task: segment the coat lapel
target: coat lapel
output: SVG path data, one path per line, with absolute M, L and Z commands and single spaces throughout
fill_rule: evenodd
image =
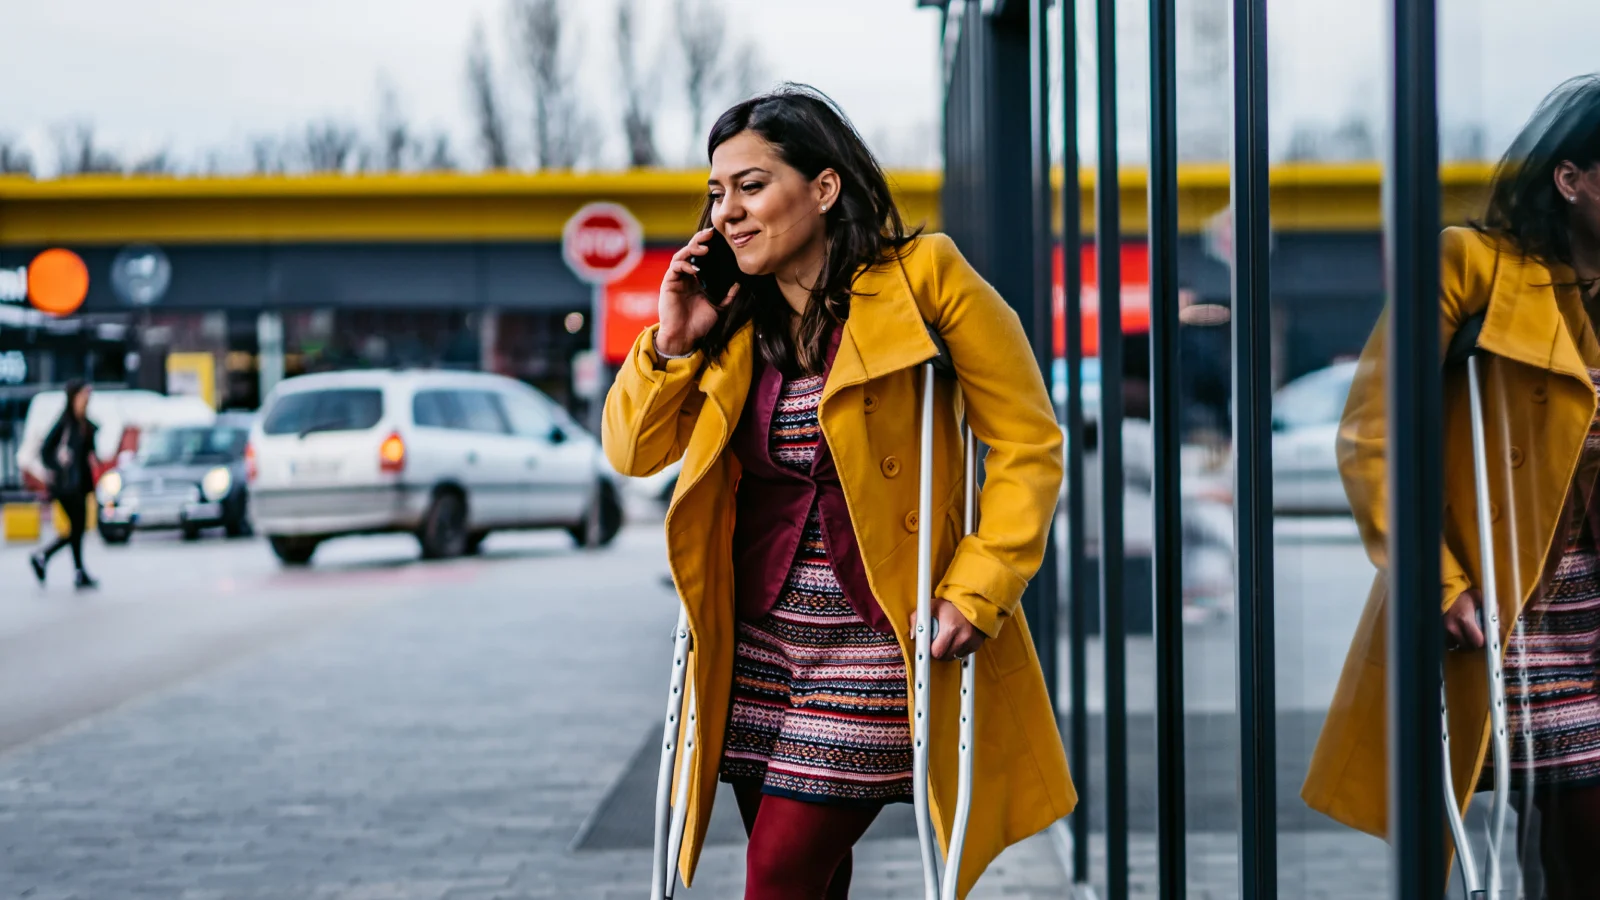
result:
M 1492 354 L 1536 367 L 1565 374 L 1589 383 L 1587 370 L 1557 298 L 1553 284 L 1560 273 L 1553 273 L 1544 265 L 1513 252 L 1502 252 L 1499 257 L 1479 345 Z
M 927 333 L 924 321 L 911 288 L 898 263 L 893 261 L 870 268 L 859 277 L 837 354 L 821 399 L 824 404 L 841 389 L 925 362 L 936 354 L 936 348 Z

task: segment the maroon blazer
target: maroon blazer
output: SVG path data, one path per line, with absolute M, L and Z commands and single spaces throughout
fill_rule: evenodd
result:
M 892 628 L 870 589 L 839 478 L 824 436 L 820 441 L 810 473 L 803 473 L 775 462 L 770 455 L 770 427 L 784 379 L 782 373 L 764 362 L 758 350 L 755 355 L 751 389 L 729 445 L 743 469 L 736 490 L 736 519 L 733 540 L 736 609 L 739 620 L 756 621 L 767 615 L 776 603 L 798 549 L 812 500 L 818 503 L 824 538 L 833 571 L 852 609 L 875 630 L 892 634 Z M 843 330 L 834 328 L 826 364 L 830 370 Z

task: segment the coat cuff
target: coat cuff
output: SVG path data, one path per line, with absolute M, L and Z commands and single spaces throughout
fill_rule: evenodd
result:
M 1441 569 L 1442 592 L 1441 611 L 1448 611 L 1460 594 L 1472 587 L 1471 582 L 1464 569 L 1447 547 L 1442 550 Z
M 1027 581 L 1009 568 L 969 547 L 958 546 L 955 555 L 934 595 L 955 605 L 969 622 L 991 639 L 998 637 L 1004 623 L 1019 602 Z
M 657 353 L 655 347 L 655 338 L 661 326 L 657 323 L 646 328 L 637 339 L 630 355 L 630 362 L 638 376 L 648 383 L 659 384 L 676 376 L 694 375 L 699 369 L 704 352 L 697 349 L 688 357 L 666 358 Z

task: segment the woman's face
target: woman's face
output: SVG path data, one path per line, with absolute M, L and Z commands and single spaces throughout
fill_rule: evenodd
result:
M 711 223 L 732 246 L 742 272 L 752 276 L 776 273 L 804 259 L 823 245 L 826 235 L 824 210 L 836 201 L 840 182 L 834 170 L 825 170 L 812 180 L 782 160 L 774 147 L 753 132 L 745 131 L 722 143 L 713 153 L 708 188 L 711 199 Z
M 91 388 L 85 387 L 74 395 L 72 402 L 73 409 L 75 416 L 81 419 L 86 417 L 91 392 Z

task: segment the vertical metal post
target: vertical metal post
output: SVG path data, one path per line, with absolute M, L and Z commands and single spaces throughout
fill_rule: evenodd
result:
M 1078 69 L 1076 0 L 1058 0 L 1062 19 L 1063 96 L 1062 101 L 1063 135 L 1062 229 L 1061 234 L 1066 390 L 1064 417 L 1067 433 L 1065 469 L 1066 492 L 1066 585 L 1071 612 L 1069 690 L 1069 750 L 1072 775 L 1080 804 L 1071 818 L 1073 841 L 1073 877 L 1075 884 L 1088 884 L 1091 793 L 1087 675 L 1087 638 L 1092 610 L 1091 599 L 1082 588 L 1087 575 L 1085 532 L 1084 414 L 1081 369 L 1082 352 L 1081 269 L 1081 188 L 1078 143 Z
M 1032 217 L 1033 306 L 1029 329 L 1035 357 L 1048 385 L 1052 368 L 1054 348 L 1051 248 L 1053 243 L 1049 103 L 1049 63 L 1046 18 L 1049 0 L 1029 0 L 1028 30 L 1032 136 Z M 1051 517 L 1051 529 L 1038 575 L 1033 582 L 1038 592 L 1038 603 L 1028 624 L 1036 636 L 1035 647 L 1054 711 L 1058 687 L 1058 658 L 1059 560 L 1054 533 L 1055 517 Z
M 1182 524 L 1177 231 L 1176 17 L 1174 0 L 1150 0 L 1150 162 L 1148 186 L 1151 326 L 1150 337 L 1154 523 L 1153 559 L 1156 690 L 1158 897 L 1162 900 L 1182 900 L 1186 889 L 1186 832 L 1183 664 L 1183 532 Z
M 1436 599 L 1440 582 L 1441 497 L 1441 383 L 1437 305 L 1439 204 L 1437 122 L 1436 9 L 1434 0 L 1392 0 L 1390 11 L 1391 118 L 1383 190 L 1388 298 L 1389 532 L 1390 596 L 1418 601 L 1389 603 L 1388 678 L 1389 812 L 1392 898 L 1442 897 L 1446 882 L 1444 843 L 1441 824 L 1442 789 L 1441 720 L 1425 713 L 1439 693 L 1442 623 Z
M 1234 226 L 1233 293 L 1233 430 L 1235 453 L 1235 514 L 1237 581 L 1240 816 L 1240 896 L 1246 900 L 1269 900 L 1276 897 L 1276 815 L 1275 652 L 1273 622 L 1273 521 L 1271 452 L 1270 295 L 1268 244 L 1269 209 L 1267 103 L 1266 0 L 1232 0 L 1233 145 L 1231 167 L 1231 206 Z
M 1102 502 L 1100 536 L 1100 594 L 1103 610 L 1107 795 L 1107 889 L 1110 900 L 1127 900 L 1129 881 L 1128 826 L 1128 789 L 1123 518 L 1124 480 L 1122 445 L 1122 366 L 1119 161 L 1118 154 L 1115 0 L 1097 0 L 1097 76 L 1098 144 L 1095 189 L 1096 223 L 1095 234 L 1098 276 L 1098 330 L 1101 383 L 1098 437 Z

